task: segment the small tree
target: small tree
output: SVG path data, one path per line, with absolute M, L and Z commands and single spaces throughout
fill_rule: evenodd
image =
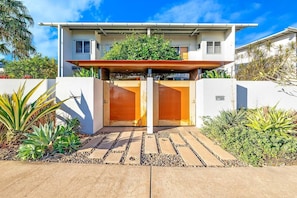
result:
M 126 37 L 126 39 L 119 42 L 114 43 L 111 50 L 104 55 L 103 59 L 108 60 L 176 60 L 181 59 L 179 55 L 173 47 L 171 46 L 169 41 L 165 40 L 162 36 L 154 35 L 150 36 L 144 35 L 139 35 L 133 34 Z
M 262 45 L 251 45 L 247 51 L 245 56 L 237 58 L 247 59 L 249 61 L 245 64 L 241 64 L 236 74 L 236 79 L 241 80 L 269 80 L 281 82 L 286 82 L 287 85 L 292 79 L 293 76 L 296 80 L 296 42 L 291 42 L 286 45 L 275 46 L 268 42 Z
M 41 79 L 48 78 L 56 78 L 57 74 L 57 64 L 55 59 L 47 57 L 42 57 L 42 55 L 41 54 L 37 54 L 31 58 L 14 61 L 7 63 L 4 68 L 5 73 L 9 75 L 9 77 L 14 78 L 22 78 L 27 75 L 31 76 L 33 78 L 43 78 Z

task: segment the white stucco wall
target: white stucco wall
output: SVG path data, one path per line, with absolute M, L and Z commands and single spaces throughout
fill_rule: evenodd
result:
M 83 133 L 92 134 L 99 130 L 102 125 L 103 127 L 103 119 L 101 120 L 103 112 L 95 112 L 100 109 L 101 103 L 103 107 L 103 99 L 100 99 L 101 96 L 103 97 L 103 94 L 100 96 L 100 93 L 103 93 L 103 83 L 93 78 L 63 77 L 65 78 L 57 78 L 56 97 L 58 102 L 59 101 L 66 99 L 70 97 L 75 97 L 66 101 L 57 112 L 57 123 L 63 123 L 64 118 L 78 118 L 81 124 L 81 130 Z M 99 104 L 95 101 L 98 100 Z M 103 111 L 103 108 L 100 110 Z M 99 93 L 96 92 L 99 91 Z
M 281 86 L 275 83 L 268 81 L 237 81 L 237 109 L 242 107 L 247 108 L 255 108 L 265 106 L 273 106 L 277 104 L 277 107 L 280 108 L 290 110 L 288 109 L 293 109 L 297 110 L 297 86 Z
M 225 110 L 236 110 L 236 79 L 202 79 L 197 81 L 196 82 L 196 127 L 201 127 L 203 122 L 202 121 L 202 116 L 210 116 L 212 117 L 218 115 L 220 111 Z
M 18 88 L 25 83 L 25 89 L 24 94 L 26 94 L 35 86 L 44 79 L 0 79 L 0 94 L 12 94 L 13 92 L 17 92 Z M 55 84 L 55 79 L 46 79 L 35 92 L 32 96 L 30 100 L 28 101 L 29 103 L 32 102 L 37 99 L 37 98 Z
M 103 96 L 104 92 L 103 85 L 103 81 L 95 78 L 94 81 L 94 110 L 93 133 L 94 133 L 103 128 L 104 114 L 104 108 L 103 110 L 104 102 Z

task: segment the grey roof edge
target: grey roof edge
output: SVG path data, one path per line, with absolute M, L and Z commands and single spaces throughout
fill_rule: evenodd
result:
M 255 23 L 119 23 L 121 22 L 116 23 L 102 22 L 104 23 L 90 22 L 40 22 L 39 25 L 41 26 L 45 26 L 58 27 L 59 25 L 64 27 L 71 26 L 95 26 L 93 27 L 100 26 L 108 27 L 112 26 L 127 27 L 132 26 L 130 27 L 136 26 L 140 27 L 138 26 L 149 27 L 147 26 L 154 27 L 182 27 L 230 27 L 234 26 L 242 28 L 249 27 L 256 27 L 259 25 Z
M 237 51 L 243 50 L 249 46 L 255 44 L 264 42 L 268 40 L 272 39 L 288 34 L 293 33 L 297 33 L 297 28 L 293 27 L 290 27 L 290 26 L 284 29 L 284 30 L 273 34 L 262 38 L 257 40 L 241 46 L 235 49 L 237 50 L 235 51 L 239 50 Z

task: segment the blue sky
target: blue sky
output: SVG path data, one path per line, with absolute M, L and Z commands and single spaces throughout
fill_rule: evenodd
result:
M 283 30 L 289 26 L 297 27 L 297 19 L 296 4 L 295 0 L 270 1 L 264 0 L 247 1 L 229 0 L 155 0 L 148 1 L 136 0 L 81 0 L 77 1 L 73 0 L 23 0 L 35 22 L 34 26 L 31 30 L 34 36 L 34 44 L 39 52 L 50 57 L 57 57 L 57 33 L 54 28 L 39 26 L 38 22 L 159 22 L 172 23 L 176 22 L 181 23 L 258 23 L 259 27 L 248 28 L 238 32 L 236 36 L 236 47 L 258 39 L 278 32 Z

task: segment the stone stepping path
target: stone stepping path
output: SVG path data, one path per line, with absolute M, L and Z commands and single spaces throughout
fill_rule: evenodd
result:
M 95 148 L 102 140 L 105 137 L 103 136 L 97 136 L 92 139 L 86 144 L 81 148 L 78 151 L 78 153 L 92 152 L 90 151 Z
M 197 131 L 193 132 L 191 131 L 199 140 L 201 142 L 205 145 L 206 145 L 208 149 L 212 151 L 213 154 L 217 156 L 222 160 L 228 160 L 232 161 L 236 160 L 236 158 L 228 152 L 223 149 L 219 146 L 217 145 L 212 141 L 204 135 Z
M 188 132 L 183 128 L 180 128 L 180 131 L 183 136 L 189 144 L 190 146 L 206 165 L 207 166 L 223 166 L 225 165 L 210 152 L 199 142 Z
M 97 146 L 91 154 L 91 155 L 87 156 L 90 158 L 99 159 L 103 159 L 103 158 L 105 155 L 111 148 L 119 134 L 117 133 L 112 133 L 107 135 L 100 145 Z
M 111 127 L 105 127 L 103 132 L 93 137 L 90 141 L 77 151 L 79 153 L 87 153 L 89 159 L 99 159 L 102 163 L 111 164 L 142 165 L 142 155 L 155 156 L 174 158 L 179 158 L 188 166 L 195 166 L 199 167 L 203 166 L 210 167 L 225 167 L 224 163 L 228 164 L 229 161 L 237 160 L 234 156 L 227 152 L 204 135 L 200 133 L 198 128 L 192 127 L 177 127 L 158 130 L 153 134 L 146 134 L 145 129 L 136 127 L 134 128 L 129 127 L 123 128 L 119 127 L 115 128 Z
M 145 146 L 144 153 L 147 154 L 155 154 L 153 153 L 157 154 L 158 153 L 157 142 L 156 144 L 156 139 L 155 135 L 145 135 Z
M 161 153 L 171 155 L 176 155 L 175 149 L 174 148 L 169 139 L 170 138 L 159 138 L 158 141 L 160 146 L 161 152 Z
M 184 161 L 185 161 L 186 165 L 195 166 L 203 166 L 203 165 L 199 159 L 197 157 L 191 150 L 190 148 L 186 147 L 177 147 L 177 149 Z
M 125 164 L 138 165 L 140 164 L 141 152 L 141 145 L 143 132 L 141 131 L 142 132 L 137 131 L 136 133 L 135 131 L 131 140 L 130 147 L 128 151 L 126 159 L 124 163 Z
M 171 133 L 170 136 L 171 139 L 175 145 L 185 145 L 186 144 L 184 140 L 183 140 L 179 134 L 180 133 Z

